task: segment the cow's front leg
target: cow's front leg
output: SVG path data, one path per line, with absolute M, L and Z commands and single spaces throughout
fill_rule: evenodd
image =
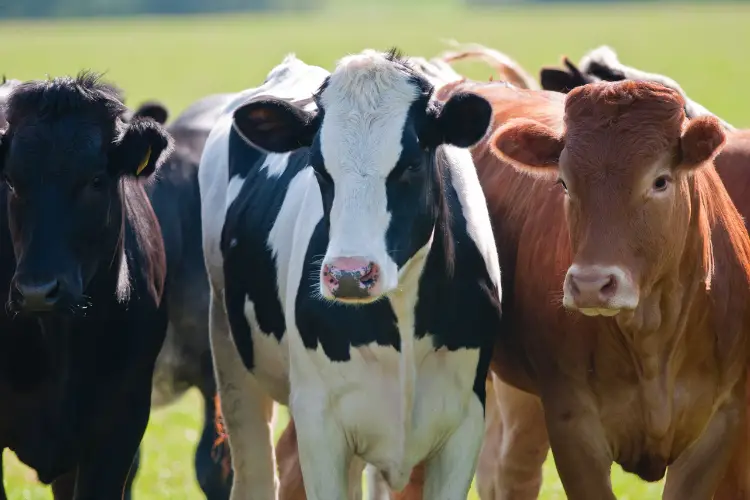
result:
M 549 438 L 557 469 L 567 497 L 573 500 L 617 500 L 611 488 L 610 473 L 612 461 L 612 454 L 592 395 L 584 389 L 578 388 L 562 380 L 557 380 L 558 384 L 543 389 L 542 399 Z
M 431 500 L 463 500 L 467 497 L 474 475 L 484 432 L 484 409 L 478 398 L 472 395 L 469 401 L 465 418 L 447 439 L 437 453 L 427 461 L 426 466 L 423 498 Z
M 277 498 L 277 487 L 271 425 L 273 414 L 273 400 L 264 393 L 252 374 L 246 369 L 231 337 L 223 303 L 216 294 L 212 293 L 209 306 L 209 333 L 220 403 L 221 412 L 228 437 L 233 473 L 233 479 L 230 500 L 269 500 Z
M 372 465 L 367 465 L 365 469 L 365 474 L 367 486 L 367 500 L 390 500 L 390 490 L 385 480 L 380 472 Z
M 350 496 L 349 476 L 353 457 L 343 429 L 324 403 L 327 399 L 325 394 L 314 395 L 315 390 L 304 391 L 304 396 L 292 398 L 290 408 L 296 427 L 300 463 L 307 500 L 344 500 Z M 359 480 L 361 489 L 361 478 L 364 462 L 358 461 L 361 465 L 359 472 Z
M 723 477 L 725 483 L 720 496 L 714 497 L 721 480 L 727 470 L 733 452 L 744 453 L 747 449 L 747 443 L 739 441 L 743 438 L 746 413 L 746 402 L 742 394 L 724 404 L 713 417 L 702 434 L 669 468 L 662 498 L 666 500 L 688 499 L 693 500 L 709 500 L 713 497 L 729 500 L 748 499 L 748 492 L 741 480 L 748 476 L 745 470 L 738 471 L 740 476 L 736 478 Z
M 549 444 L 542 405 L 538 397 L 510 386 L 493 374 L 487 385 L 486 421 L 486 431 L 476 473 L 476 485 L 481 500 L 536 500 L 541 490 L 543 465 L 549 451 Z
M 130 396 L 124 405 L 127 410 L 121 412 L 119 417 L 110 428 L 108 433 L 97 438 L 96 446 L 79 463 L 74 500 L 122 500 L 132 465 L 148 423 L 151 403 L 151 376 L 132 383 Z
M 51 488 L 54 500 L 72 500 L 74 496 L 77 473 L 77 468 L 56 478 L 51 484 Z M 6 500 L 4 496 L 2 500 Z

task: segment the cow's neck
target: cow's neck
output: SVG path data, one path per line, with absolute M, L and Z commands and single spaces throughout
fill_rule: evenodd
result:
M 727 305 L 733 292 L 747 299 L 746 287 L 732 286 L 731 274 L 742 275 L 743 271 L 737 265 L 727 264 L 727 231 L 722 218 L 714 216 L 706 206 L 707 192 L 697 188 L 691 180 L 691 218 L 683 251 L 673 267 L 664 271 L 664 276 L 649 289 L 644 290 L 638 307 L 633 314 L 619 315 L 609 325 L 612 333 L 625 341 L 640 385 L 640 392 L 649 433 L 652 438 L 659 439 L 668 435 L 674 418 L 674 391 L 681 373 L 690 373 L 693 365 L 698 369 L 711 359 L 720 375 L 720 387 L 710 388 L 721 393 L 729 390 L 743 365 L 734 361 L 745 350 L 744 345 L 733 345 L 734 351 L 720 348 L 722 335 L 740 333 L 746 313 L 728 314 L 732 307 Z M 712 263 L 714 259 L 726 268 L 714 269 Z
M 400 419 L 401 425 L 397 432 L 402 433 L 401 440 L 404 452 L 409 449 L 407 445 L 412 428 L 412 418 L 417 379 L 417 368 L 421 362 L 415 349 L 415 313 L 419 292 L 419 282 L 434 240 L 434 228 L 433 233 L 426 245 L 419 249 L 415 254 L 403 267 L 399 275 L 399 287 L 388 296 L 397 320 L 400 337 L 399 378 L 401 384 Z

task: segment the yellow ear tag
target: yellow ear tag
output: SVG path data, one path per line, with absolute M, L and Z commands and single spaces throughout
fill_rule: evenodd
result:
M 136 175 L 140 175 L 141 173 L 145 168 L 150 158 L 151 152 L 151 148 L 149 147 L 144 158 L 138 167 L 136 171 Z

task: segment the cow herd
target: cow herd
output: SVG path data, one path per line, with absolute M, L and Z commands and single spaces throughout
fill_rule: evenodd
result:
M 612 462 L 649 482 L 666 478 L 663 499 L 750 499 L 750 473 L 747 375 L 750 321 L 750 242 L 745 221 L 750 212 L 750 135 L 713 115 L 670 78 L 624 65 L 608 46 L 593 50 L 577 65 L 541 69 L 540 84 L 505 54 L 474 44 L 429 60 L 370 49 L 340 58 L 330 72 L 289 55 L 256 88 L 202 98 L 168 124 L 168 110 L 155 100 L 130 111 L 120 90 L 92 73 L 28 82 L 3 79 L 0 94 L 0 286 L 8 292 L 0 324 L 0 449 L 12 449 L 61 500 L 129 500 L 150 411 L 197 387 L 204 400 L 204 427 L 195 455 L 195 477 L 208 500 L 341 500 L 362 498 L 362 471 L 372 500 L 464 500 L 475 476 L 482 500 L 525 500 L 539 497 L 544 461 L 550 448 L 568 499 L 615 500 L 609 476 Z M 478 56 L 497 68 L 502 80 L 476 82 L 456 73 L 449 62 Z M 272 437 L 276 406 L 288 406 L 291 419 L 277 444 Z

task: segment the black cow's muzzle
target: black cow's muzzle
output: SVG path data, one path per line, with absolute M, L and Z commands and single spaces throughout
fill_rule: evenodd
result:
M 56 279 L 48 280 L 31 280 L 20 278 L 15 278 L 12 283 L 9 300 L 9 309 L 13 312 L 33 313 L 50 312 L 54 310 L 58 305 L 62 296 L 60 280 Z

